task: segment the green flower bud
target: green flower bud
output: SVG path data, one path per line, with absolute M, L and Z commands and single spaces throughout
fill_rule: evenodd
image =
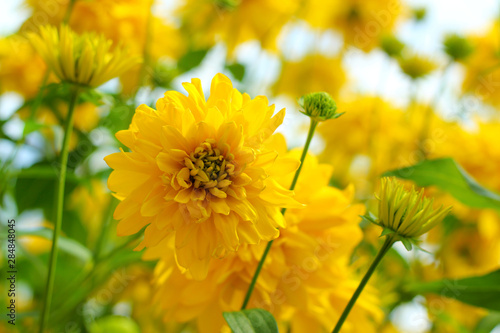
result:
M 382 235 L 392 235 L 396 240 L 401 240 L 407 249 L 411 250 L 411 242 L 415 242 L 414 238 L 418 237 L 427 232 L 442 221 L 450 211 L 451 207 L 444 208 L 443 206 L 437 209 L 433 209 L 433 200 L 428 198 L 424 197 L 423 189 L 418 193 L 414 188 L 408 190 L 399 182 L 392 178 L 382 178 L 381 183 L 381 188 L 378 196 L 379 206 L 378 218 L 374 218 L 369 216 L 365 216 L 366 219 L 384 228 Z
M 459 61 L 464 60 L 468 57 L 473 53 L 474 49 L 472 45 L 465 37 L 455 34 L 450 34 L 445 37 L 443 43 L 445 52 L 455 61 Z
M 426 57 L 414 54 L 408 56 L 404 56 L 398 59 L 399 66 L 403 72 L 412 79 L 414 80 L 422 78 L 426 76 L 436 69 L 437 67 L 436 63 L 435 63 Z
M 399 40 L 394 36 L 390 35 L 384 35 L 380 40 L 380 46 L 383 51 L 390 57 L 395 58 L 400 56 L 402 51 L 404 47 L 404 43 Z
M 424 20 L 426 18 L 427 14 L 427 9 L 424 7 L 418 7 L 413 9 L 413 17 L 415 21 L 420 22 Z
M 299 99 L 298 103 L 303 109 L 302 113 L 306 115 L 319 122 L 340 117 L 344 113 L 337 113 L 337 107 L 335 102 L 329 94 L 325 92 L 315 92 L 303 96 Z

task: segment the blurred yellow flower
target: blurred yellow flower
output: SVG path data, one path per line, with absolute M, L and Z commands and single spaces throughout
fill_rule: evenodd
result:
M 0 92 L 11 91 L 21 94 L 23 97 L 28 98 L 35 96 L 41 86 L 46 70 L 46 66 L 43 60 L 34 50 L 26 38 L 16 35 L 1 39 L 0 40 Z
M 151 9 L 148 3 L 142 0 L 90 0 L 86 1 L 75 1 L 68 23 L 69 27 L 78 33 L 95 32 L 113 41 L 114 45 L 126 41 L 127 49 L 130 55 L 143 56 L 146 46 L 149 66 L 158 61 L 177 59 L 186 52 L 187 44 L 180 31 L 177 27 L 170 23 L 163 17 L 156 16 L 155 13 L 150 13 Z M 40 17 L 45 17 L 44 24 L 60 25 L 67 11 L 67 2 L 61 3 L 55 3 L 51 0 L 31 0 L 27 2 L 33 10 L 32 15 L 24 24 L 20 31 L 31 30 L 35 31 L 39 28 Z M 153 73 L 141 73 L 141 68 L 138 66 L 129 70 L 120 77 L 123 93 L 132 94 L 138 87 L 140 74 L 149 76 Z M 164 37 L 168 36 L 167 42 Z
M 471 43 L 474 50 L 472 55 L 462 62 L 465 67 L 465 77 L 462 86 L 463 91 L 471 94 L 475 97 L 486 103 L 496 106 L 500 106 L 500 90 L 498 86 L 498 82 L 500 78 L 499 63 L 500 65 L 500 55 L 498 41 L 500 38 L 500 24 L 497 22 L 489 28 L 484 35 L 480 35 L 472 36 L 468 38 Z
M 403 4 L 398 0 L 389 2 L 382 0 L 335 0 L 333 1 L 307 0 L 300 15 L 312 26 L 324 29 L 333 28 L 337 30 L 343 35 L 345 44 L 354 46 L 366 52 L 367 52 L 378 46 L 381 35 L 391 32 L 404 11 Z
M 96 179 L 92 179 L 89 185 L 79 186 L 72 192 L 67 205 L 69 209 L 76 211 L 79 215 L 87 231 L 88 244 L 94 244 L 102 230 L 103 225 L 106 213 L 106 208 L 108 207 L 111 198 L 105 184 L 100 180 Z
M 178 13 L 182 20 L 182 27 L 185 32 L 199 48 L 210 47 L 220 41 L 224 42 L 228 48 L 228 52 L 231 56 L 236 47 L 242 43 L 253 40 L 258 40 L 263 48 L 272 51 L 276 51 L 276 39 L 282 28 L 293 16 L 299 8 L 300 0 L 286 0 L 282 1 L 276 0 L 209 0 L 188 0 L 179 8 Z
M 273 87 L 274 94 L 286 94 L 294 98 L 298 98 L 303 95 L 314 92 L 321 91 L 325 91 L 335 98 L 346 81 L 346 74 L 342 66 L 341 58 L 332 58 L 317 54 L 307 56 L 299 61 L 283 61 L 282 66 L 281 75 Z
M 263 240 L 271 240 L 279 235 L 278 227 L 285 227 L 285 221 L 278 209 L 285 207 L 292 207 L 300 205 L 291 198 L 292 193 L 278 184 L 270 170 L 275 164 L 276 152 L 262 147 L 262 142 L 269 137 L 282 122 L 285 113 L 283 109 L 273 117 L 274 106 L 268 106 L 268 99 L 260 95 L 253 100 L 246 94 L 242 94 L 232 87 L 230 80 L 222 74 L 217 74 L 212 81 L 210 97 L 206 101 L 199 78 L 183 84 L 190 96 L 173 91 L 165 92 L 165 97 L 157 101 L 157 111 L 144 105 L 139 106 L 128 130 L 120 131 L 115 136 L 132 151 L 128 153 L 124 151 L 107 156 L 105 160 L 113 170 L 108 180 L 108 186 L 122 202 L 118 205 L 114 217 L 120 220 L 117 231 L 121 235 L 129 235 L 137 232 L 146 225 L 145 237 L 139 248 L 150 247 L 175 234 L 175 255 L 179 266 L 186 269 L 196 279 L 205 279 L 211 257 L 224 257 L 228 252 L 236 251 L 241 244 L 256 244 Z M 293 173 L 298 166 L 298 160 L 289 159 L 280 165 L 279 173 Z
M 378 175 L 385 171 L 401 166 L 407 166 L 418 162 L 413 153 L 417 149 L 416 141 L 420 129 L 419 122 L 409 122 L 407 114 L 388 102 L 378 98 L 353 96 L 352 101 L 343 99 L 338 102 L 338 110 L 346 111 L 344 115 L 333 122 L 327 122 L 318 126 L 318 131 L 325 143 L 325 147 L 320 157 L 324 161 L 332 164 L 334 168 L 334 176 L 337 181 L 342 184 L 353 182 L 358 190 L 358 194 L 369 196 L 373 193 L 373 188 L 367 185 L 367 181 L 370 176 L 370 170 L 374 175 Z
M 112 42 L 105 39 L 102 35 L 98 36 L 94 34 L 86 33 L 79 36 L 66 26 L 61 26 L 59 31 L 54 27 L 48 26 L 44 26 L 40 28 L 40 34 L 29 33 L 28 38 L 34 47 L 40 54 L 50 68 L 60 80 L 90 87 L 96 87 L 121 74 L 131 68 L 139 62 L 139 58 L 129 56 L 122 50 L 116 47 L 112 52 L 110 49 Z
M 293 333 L 330 331 L 358 283 L 349 266 L 350 256 L 355 246 L 361 241 L 362 233 L 358 225 L 359 215 L 364 213 L 364 205 L 352 204 L 354 192 L 352 185 L 344 191 L 328 186 L 331 170 L 330 166 L 318 163 L 314 156 L 309 155 L 306 159 L 297 186 L 297 199 L 308 204 L 304 209 L 290 209 L 286 211 L 287 228 L 281 230 L 281 235 L 276 239 L 257 282 L 249 306 L 263 308 L 272 312 L 283 327 L 288 327 Z M 160 258 L 155 271 L 157 288 L 155 299 L 166 321 L 181 322 L 193 321 L 200 333 L 219 332 L 224 325 L 220 311 L 237 311 L 241 305 L 250 281 L 266 244 L 242 246 L 238 252 L 229 254 L 224 260 L 212 261 L 210 265 L 210 273 L 205 281 L 195 281 L 172 267 L 173 240 L 165 240 L 165 245 L 150 249 L 144 254 L 147 259 Z M 346 332 L 376 332 L 376 323 L 382 318 L 375 289 L 369 288 L 357 304 L 346 326 Z M 297 149 L 285 155 L 286 145 L 282 136 L 276 134 L 267 144 L 277 150 L 283 158 L 297 158 L 301 152 Z M 283 176 L 278 179 L 282 186 L 289 186 L 293 175 Z M 284 163 L 278 158 L 277 163 Z M 275 166 L 277 173 L 280 167 Z

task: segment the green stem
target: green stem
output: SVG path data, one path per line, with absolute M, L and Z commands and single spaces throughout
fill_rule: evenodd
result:
M 73 119 L 75 106 L 78 98 L 79 93 L 77 88 L 73 88 L 72 94 L 70 100 L 64 135 L 63 143 L 61 153 L 60 168 L 57 191 L 57 199 L 56 218 L 53 233 L 53 239 L 49 262 L 49 268 L 46 286 L 46 291 L 43 305 L 42 316 L 40 322 L 39 332 L 43 333 L 48 321 L 54 286 L 55 275 L 55 271 L 57 260 L 58 244 L 59 236 L 61 231 L 64 202 L 64 195 L 68 156 L 69 152 L 69 145 L 73 127 Z
M 247 309 L 246 308 L 253 292 L 258 277 L 260 273 L 264 263 L 271 248 L 274 240 L 268 241 L 268 243 L 259 262 L 248 289 L 243 302 L 241 310 Z M 307 138 L 300 159 L 300 164 L 295 174 L 291 184 L 290 189 L 292 191 L 294 190 L 299 176 L 304 163 L 305 158 L 309 149 L 310 144 L 314 135 L 315 130 L 318 124 L 318 121 L 312 118 Z M 286 207 L 281 210 L 282 215 L 284 215 L 286 211 Z
M 76 0 L 71 0 L 66 11 L 65 15 L 63 19 L 63 24 L 68 24 L 69 20 L 70 20 L 71 14 L 73 10 Z
M 394 237 L 388 236 L 385 241 L 382 247 L 379 251 L 376 257 L 361 281 L 353 295 L 344 310 L 335 327 L 331 333 L 339 333 L 342 326 L 349 314 L 351 310 L 364 288 L 380 262 L 384 256 L 392 246 L 394 242 Z

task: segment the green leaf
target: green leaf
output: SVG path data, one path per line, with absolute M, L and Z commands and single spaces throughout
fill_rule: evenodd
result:
M 80 243 L 70 238 L 60 235 L 58 245 L 60 250 L 86 263 L 91 263 L 93 259 L 92 252 L 87 248 Z M 19 236 L 37 236 L 48 239 L 48 240 L 52 240 L 53 232 L 51 229 L 45 228 L 39 228 L 41 229 L 29 230 L 30 231 L 19 230 Z
M 412 249 L 412 244 L 410 240 L 404 237 L 400 237 L 402 238 L 400 239 L 402 243 L 407 251 L 411 251 Z
M 382 237 L 390 234 L 396 233 L 391 229 L 387 228 L 384 228 L 380 236 L 378 237 Z
M 456 199 L 462 203 L 471 207 L 500 210 L 500 195 L 490 191 L 480 185 L 468 174 L 464 171 L 460 165 L 450 158 L 441 158 L 443 159 L 427 160 L 413 166 L 386 172 L 381 176 L 394 176 L 403 179 L 414 181 L 417 185 L 422 187 L 434 185 L 450 194 Z
M 226 64 L 226 68 L 229 70 L 236 80 L 241 81 L 242 81 L 245 75 L 245 66 L 239 63 L 235 63 L 227 65 Z
M 49 220 L 53 218 L 55 191 L 57 183 L 58 173 L 58 162 L 43 161 L 35 165 L 30 168 L 21 170 L 14 175 L 17 177 L 14 194 L 19 213 L 31 209 L 42 208 L 45 216 Z M 76 176 L 70 171 L 67 175 L 65 195 L 69 195 L 74 189 L 78 182 Z
M 235 333 L 278 333 L 278 329 L 277 324 L 272 314 L 265 310 L 261 309 L 250 309 L 236 312 L 224 312 L 223 315 L 231 330 Z
M 500 269 L 482 276 L 471 277 L 460 279 L 446 279 L 428 282 L 413 283 L 407 286 L 408 291 L 419 294 L 426 293 L 431 293 L 458 300 L 467 304 L 496 311 L 500 311 Z
M 204 49 L 200 50 L 193 50 L 189 51 L 178 60 L 177 66 L 179 70 L 181 73 L 186 72 L 200 65 L 203 60 L 208 52 L 208 49 Z
M 140 329 L 136 322 L 132 319 L 127 317 L 119 316 L 108 316 L 99 319 L 92 323 L 89 328 L 89 332 L 92 333 L 140 333 Z
M 24 129 L 23 132 L 23 137 L 33 132 L 37 131 L 42 128 L 47 127 L 47 125 L 36 122 L 38 121 L 28 119 L 25 123 Z
M 500 313 L 498 312 L 492 312 L 480 320 L 475 329 L 474 330 L 475 333 L 490 333 L 496 326 L 500 325 Z

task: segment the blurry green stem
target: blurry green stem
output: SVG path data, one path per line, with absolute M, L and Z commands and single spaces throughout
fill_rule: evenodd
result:
M 43 333 L 48 320 L 52 298 L 55 276 L 55 272 L 57 260 L 58 244 L 59 236 L 61 231 L 64 202 L 64 195 L 69 147 L 70 140 L 73 128 L 74 109 L 78 98 L 79 93 L 78 88 L 74 87 L 73 86 L 71 95 L 64 133 L 64 137 L 61 151 L 60 168 L 57 191 L 57 199 L 56 218 L 53 233 L 53 239 L 49 262 L 49 268 L 43 305 L 42 315 L 40 321 L 39 332 Z
M 63 21 L 64 24 L 67 24 L 69 22 L 74 5 L 77 0 L 71 0 L 66 11 Z
M 152 12 L 153 10 L 154 0 L 150 0 L 148 8 L 148 13 L 145 32 L 146 32 L 143 51 L 143 61 L 140 70 L 138 79 L 137 86 L 133 93 L 133 99 L 135 100 L 138 92 L 140 88 L 146 83 L 146 79 L 148 70 L 151 63 L 151 59 L 150 52 L 152 38 L 153 20 L 153 16 Z
M 319 122 L 311 118 L 310 126 L 307 138 L 300 159 L 300 165 L 296 171 L 289 190 L 293 191 L 295 187 L 306 157 L 308 150 L 318 123 Z M 258 277 L 268 254 L 273 244 L 273 240 L 269 241 L 259 262 L 256 270 L 253 276 L 242 305 L 241 310 L 247 309 L 246 308 L 250 299 Z M 281 210 L 282 215 L 284 215 L 286 211 L 286 207 Z
M 392 236 L 387 236 L 387 237 L 382 247 L 358 286 L 356 290 L 344 310 L 335 327 L 331 333 L 339 333 L 342 326 L 361 293 L 374 272 L 376 268 L 381 261 L 384 256 L 389 250 L 392 246 L 395 241 Z

